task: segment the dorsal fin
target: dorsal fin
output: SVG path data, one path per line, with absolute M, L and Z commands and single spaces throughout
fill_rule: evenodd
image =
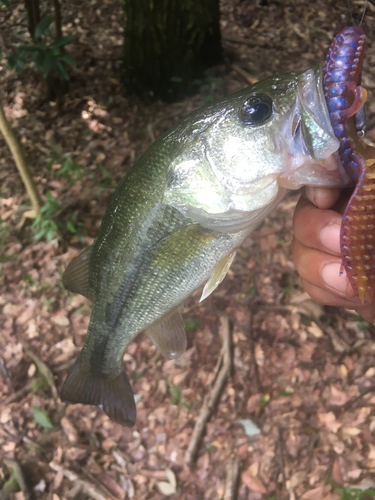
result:
M 162 354 L 168 359 L 176 359 L 182 356 L 185 351 L 187 345 L 187 341 L 184 324 L 180 310 L 176 309 L 169 314 L 146 329 L 145 332 Z
M 202 301 L 210 295 L 224 279 L 231 265 L 236 254 L 236 250 L 230 253 L 230 254 L 220 261 L 213 271 L 204 288 L 200 299 L 200 303 Z
M 78 293 L 86 297 L 91 301 L 91 295 L 89 281 L 89 260 L 92 248 L 90 245 L 80 254 L 72 260 L 63 274 L 62 281 L 65 288 L 74 293 Z

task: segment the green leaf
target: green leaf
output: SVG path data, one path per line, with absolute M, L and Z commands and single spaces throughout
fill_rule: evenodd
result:
M 70 78 L 64 67 L 60 61 L 58 60 L 55 61 L 56 69 L 64 79 L 68 81 Z
M 47 199 L 50 201 L 55 201 L 55 197 L 53 195 L 49 190 L 46 194 Z
M 59 60 L 64 62 L 68 64 L 75 64 L 77 63 L 76 59 L 68 54 L 60 54 L 58 58 Z
M 34 235 L 34 239 L 37 240 L 38 240 L 44 237 L 45 233 L 46 232 L 44 228 L 42 228 Z
M 47 16 L 43 18 L 42 19 L 37 26 L 35 30 L 34 37 L 36 39 L 40 38 L 47 30 L 52 22 L 53 21 L 53 17 L 51 16 Z
M 181 391 L 179 387 L 178 386 L 174 386 L 170 381 L 167 381 L 167 384 L 171 392 L 172 396 L 172 404 L 174 404 L 175 405 L 180 403 L 181 401 Z
M 10 4 L 8 0 L 0 0 L 0 3 L 6 7 L 8 7 L 9 9 L 10 5 Z
M 184 319 L 184 324 L 186 332 L 190 332 L 196 330 L 200 327 L 200 322 L 197 320 L 186 318 L 188 319 Z
M 56 62 L 53 57 L 50 53 L 47 53 L 45 57 L 43 62 L 42 67 L 43 78 L 47 78 L 50 72 L 53 68 Z
M 35 420 L 38 424 L 44 428 L 49 429 L 53 429 L 54 427 L 46 411 L 43 410 L 36 406 L 33 406 L 33 416 Z
M 71 233 L 76 234 L 77 234 L 77 230 L 74 225 L 73 225 L 71 221 L 67 221 L 67 227 Z
M 51 44 L 52 49 L 53 48 L 56 48 L 67 45 L 68 44 L 75 39 L 75 36 L 73 35 L 68 35 L 70 36 L 66 36 L 62 37 Z
M 55 230 L 52 228 L 50 228 L 47 233 L 47 239 L 50 243 L 54 238 L 55 236 Z

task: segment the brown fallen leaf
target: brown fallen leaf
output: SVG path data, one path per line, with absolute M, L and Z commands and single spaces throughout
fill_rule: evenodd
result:
M 322 485 L 318 487 L 310 490 L 306 492 L 302 495 L 301 500 L 321 500 L 323 497 L 324 486 Z
M 343 484 L 343 476 L 341 471 L 340 464 L 338 457 L 336 456 L 333 463 L 331 475 L 331 479 L 337 483 L 338 484 Z
M 349 395 L 343 391 L 342 391 L 332 384 L 330 387 L 330 395 L 329 404 L 335 406 L 342 406 L 347 403 L 349 399 Z
M 335 416 L 333 412 L 329 412 L 327 413 L 322 413 L 318 414 L 318 417 L 321 422 L 325 425 L 330 432 L 337 433 L 338 429 L 340 428 L 342 424 L 338 422 L 337 421 Z
M 248 469 L 247 471 L 242 472 L 241 477 L 241 481 L 246 484 L 247 487 L 252 491 L 263 494 L 266 494 L 267 491 L 265 487 L 260 480 L 252 476 Z

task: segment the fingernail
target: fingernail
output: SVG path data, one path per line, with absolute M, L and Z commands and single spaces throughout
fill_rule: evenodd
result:
M 340 225 L 336 223 L 332 222 L 323 228 L 320 233 L 320 240 L 322 244 L 328 251 L 336 254 L 340 254 Z
M 347 296 L 348 281 L 346 273 L 344 272 L 340 275 L 341 264 L 337 263 L 332 263 L 325 265 L 322 271 L 322 278 L 327 287 L 335 291 L 346 298 L 347 300 L 351 300 L 354 302 L 358 302 L 358 298 L 352 298 Z

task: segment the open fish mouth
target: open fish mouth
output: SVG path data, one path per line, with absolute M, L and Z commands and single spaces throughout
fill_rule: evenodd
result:
M 338 152 L 342 165 L 350 179 L 355 185 L 354 191 L 345 210 L 341 227 L 341 235 L 340 240 L 342 259 L 342 272 L 344 268 L 354 291 L 362 303 L 372 303 L 375 287 L 375 248 L 374 244 L 375 234 L 375 159 L 370 157 L 357 135 L 358 128 L 363 129 L 364 123 L 364 115 L 363 108 L 367 95 L 366 90 L 360 85 L 362 68 L 365 51 L 365 35 L 361 27 L 347 27 L 338 34 L 331 45 L 323 69 L 323 88 L 333 130 L 340 143 Z

